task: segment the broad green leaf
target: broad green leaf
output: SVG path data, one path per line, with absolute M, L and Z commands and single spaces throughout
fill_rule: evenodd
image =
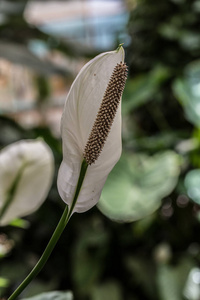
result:
M 139 149 L 143 149 L 143 151 L 152 152 L 150 153 L 164 150 L 171 148 L 174 144 L 177 144 L 180 140 L 180 136 L 184 134 L 180 131 L 176 131 L 174 130 L 172 131 L 162 131 L 159 133 L 155 135 L 148 136 L 136 138 L 135 137 L 134 142 Z
M 24 298 L 21 300 L 73 300 L 73 296 L 71 292 L 69 291 L 64 292 L 56 291 L 52 291 L 50 292 L 42 293 L 38 295 L 28 298 Z
M 200 298 L 200 269 L 196 267 L 191 270 L 188 276 L 188 278 L 185 287 L 184 292 L 184 296 L 185 294 L 186 299 L 191 300 L 199 300 Z
M 160 299 L 165 300 L 182 300 L 183 298 L 183 293 L 186 280 L 189 272 L 193 264 L 193 262 L 187 259 L 182 259 L 178 265 L 172 266 L 164 264 L 160 264 L 158 265 L 157 274 L 157 280 L 158 288 L 160 296 Z
M 56 278 L 57 277 L 52 277 L 48 282 L 41 280 L 40 277 L 38 277 L 34 280 L 33 280 L 31 284 L 27 286 L 23 293 L 22 298 L 28 298 L 32 299 L 32 297 L 35 299 L 34 297 L 38 296 L 43 295 L 43 294 L 45 290 L 45 295 L 51 292 L 51 293 L 55 293 L 55 300 L 56 299 L 57 293 L 56 289 L 57 291 L 58 282 Z M 45 297 L 51 297 L 51 295 L 50 293 L 50 296 L 48 295 Z
M 184 109 L 186 117 L 192 124 L 199 128 L 200 126 L 200 61 L 196 61 L 187 66 L 185 70 L 185 77 L 176 79 L 173 85 L 174 92 Z
M 200 204 L 200 169 L 196 169 L 187 173 L 184 183 L 187 190 L 187 193 L 188 195 L 192 200 L 198 204 Z
M 159 32 L 164 38 L 169 40 L 173 40 L 177 42 L 181 45 L 181 47 L 190 51 L 196 50 L 199 49 L 199 45 L 200 39 L 199 34 L 191 30 L 187 30 L 183 28 L 173 20 L 170 20 L 173 22 L 169 22 L 169 19 L 167 23 L 163 23 L 159 28 Z
M 156 66 L 152 71 L 147 74 L 136 77 L 127 81 L 126 86 L 124 93 L 124 99 L 122 109 L 123 114 L 127 113 L 131 110 L 143 105 L 154 98 L 158 91 L 159 85 L 168 78 L 170 73 L 168 69 L 166 67 L 160 66 Z
M 165 151 L 167 152 L 162 152 L 150 157 L 144 154 L 124 154 L 109 176 L 102 193 L 102 196 L 99 202 L 98 207 L 103 214 L 116 221 L 129 222 L 140 219 L 154 212 L 161 204 L 162 198 L 170 194 L 176 185 L 180 170 L 179 156 L 172 151 Z

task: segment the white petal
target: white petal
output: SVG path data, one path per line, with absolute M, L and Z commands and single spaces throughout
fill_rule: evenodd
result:
M 47 145 L 46 143 L 40 140 L 23 140 L 10 145 L 4 148 L 0 153 L 0 211 L 8 197 L 8 192 L 19 174 L 21 169 L 23 171 L 19 181 L 11 203 L 0 221 L 0 225 L 5 225 L 15 218 L 24 216 L 29 214 L 36 210 L 44 201 L 50 188 L 52 181 L 54 170 L 54 161 L 51 149 Z
M 58 176 L 58 190 L 61 197 L 69 206 L 72 202 L 79 175 L 85 147 L 106 89 L 113 70 L 117 63 L 124 62 L 124 51 L 122 46 L 119 51 L 106 52 L 99 55 L 85 65 L 80 72 L 73 83 L 68 95 L 64 109 L 61 124 L 61 132 L 63 144 L 63 159 Z M 109 173 L 118 160 L 121 154 L 121 104 L 117 112 L 114 122 L 103 149 L 97 161 L 88 167 L 86 175 L 74 211 L 79 212 L 83 212 L 89 209 L 98 202 L 104 184 Z

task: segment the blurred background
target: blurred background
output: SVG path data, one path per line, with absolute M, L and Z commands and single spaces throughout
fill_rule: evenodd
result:
M 90 59 L 101 52 L 116 49 L 119 43 L 124 43 L 129 74 L 122 102 L 123 124 L 123 156 L 110 175 L 104 188 L 99 205 L 86 213 L 73 216 L 45 267 L 39 275 L 22 294 L 21 299 L 51 290 L 72 291 L 75 300 L 124 300 L 200 300 L 200 35 L 200 0 L 161 0 L 55 1 L 12 1 L 0 0 L 0 149 L 18 140 L 41 137 L 48 143 L 54 154 L 56 167 L 55 178 L 47 199 L 37 212 L 10 226 L 0 228 L 0 297 L 6 297 L 17 287 L 37 261 L 44 249 L 63 211 L 64 204 L 58 195 L 56 184 L 57 173 L 62 157 L 60 133 L 60 120 L 67 93 L 73 80 L 82 66 Z

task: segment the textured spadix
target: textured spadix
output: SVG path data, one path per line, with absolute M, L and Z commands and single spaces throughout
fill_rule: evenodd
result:
M 126 76 L 126 67 L 124 64 L 124 51 L 121 46 L 119 50 L 100 54 L 84 66 L 74 81 L 67 97 L 61 122 L 61 132 L 63 144 L 63 160 L 61 164 L 58 176 L 58 190 L 62 199 L 70 206 L 72 202 L 79 176 L 82 161 L 84 157 L 89 164 L 79 196 L 74 209 L 75 212 L 83 212 L 88 210 L 98 202 L 104 184 L 108 175 L 118 160 L 121 154 L 121 105 L 119 102 L 124 87 Z M 113 116 L 111 116 L 111 121 L 103 117 L 108 107 L 111 100 L 116 101 L 110 112 L 111 114 L 113 109 Z M 101 122 L 104 122 L 107 128 L 108 134 L 102 131 L 98 129 Z M 111 81 L 115 81 L 116 75 L 111 76 L 117 67 L 117 83 L 111 85 Z M 98 144 L 98 149 L 94 150 L 93 146 L 96 147 L 96 140 L 102 138 L 102 143 Z M 107 102 L 107 106 L 102 103 L 103 99 Z M 95 153 L 91 154 L 91 148 Z M 100 109 L 102 105 L 104 110 Z
M 46 197 L 51 185 L 54 171 L 54 159 L 51 150 L 46 143 L 40 140 L 23 140 L 5 147 L 0 153 L 0 225 L 6 225 L 15 218 L 27 215 L 33 212 L 42 204 Z

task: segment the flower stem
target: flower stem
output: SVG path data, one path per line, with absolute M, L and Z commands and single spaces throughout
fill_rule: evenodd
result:
M 54 248 L 60 237 L 68 222 L 73 211 L 75 205 L 78 198 L 79 193 L 81 189 L 82 185 L 87 169 L 88 165 L 85 160 L 83 160 L 77 185 L 74 197 L 70 210 L 69 211 L 68 206 L 66 206 L 64 211 L 58 224 L 46 248 L 41 257 L 35 266 L 29 274 L 20 285 L 13 293 L 8 299 L 9 300 L 13 300 L 17 298 L 26 287 L 38 274 L 42 269 L 47 261 Z
M 72 204 L 70 208 L 69 215 L 69 219 L 71 215 L 75 206 L 76 202 L 78 198 L 79 193 L 81 189 L 82 184 L 87 170 L 88 165 L 85 159 L 83 159 L 82 163 L 79 177 L 75 193 L 74 198 Z
M 68 208 L 67 205 L 58 224 L 46 248 L 38 262 L 29 274 L 25 279 L 20 285 L 8 299 L 9 300 L 11 300 L 16 299 L 16 298 L 25 288 L 37 275 L 41 270 L 45 264 L 49 257 L 51 253 L 59 238 L 65 227 L 65 220 L 67 216 L 68 212 Z

